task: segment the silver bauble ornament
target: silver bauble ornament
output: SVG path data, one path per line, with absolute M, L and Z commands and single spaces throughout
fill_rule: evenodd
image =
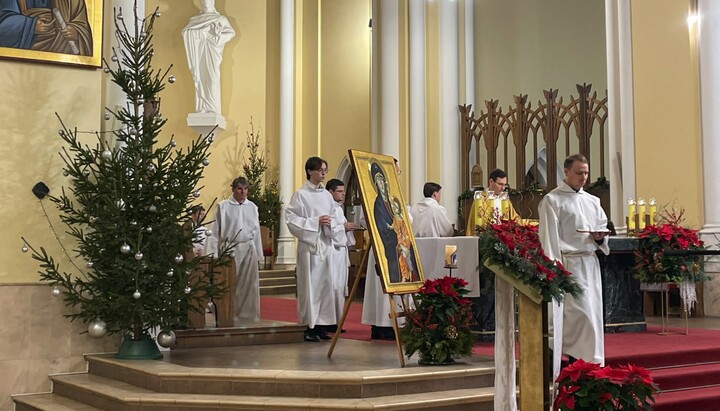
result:
M 90 223 L 94 223 L 97 219 L 98 218 L 94 216 L 90 216 L 92 217 L 89 217 L 89 221 Z
M 168 82 L 171 83 L 175 83 L 176 79 L 174 75 L 170 75 L 168 79 Z
M 214 141 L 214 134 L 211 133 L 207 138 L 208 142 L 211 143 Z
M 136 298 L 136 300 L 141 298 L 141 292 L 140 294 L 139 290 L 137 290 L 132 294 L 134 295 L 132 295 L 135 300 Z
M 208 237 L 212 236 L 213 233 L 212 230 L 208 229 L 205 230 L 205 235 Z
M 194 192 L 193 195 L 193 196 L 197 198 L 200 197 L 201 194 L 199 190 L 198 190 Z
M 161 13 L 158 9 L 155 13 L 155 17 L 158 18 L 162 17 L 161 16 Z
M 65 170 L 64 169 L 62 173 L 64 177 L 68 177 L 69 175 L 69 171 Z
M 58 132 L 58 133 L 61 137 L 64 136 L 65 132 L 63 129 L 60 129 Z
M 137 252 L 134 257 L 135 257 L 135 259 L 139 261 L 143 259 L 143 253 L 139 252 Z
M 125 203 L 123 199 L 121 199 L 116 202 L 116 206 L 117 206 L 119 210 L 124 211 L 125 209 Z
M 183 262 L 184 260 L 184 256 L 181 254 L 177 254 L 174 259 L 175 262 L 179 264 Z
M 94 264 L 93 261 L 87 261 L 86 264 L 85 264 L 87 268 L 92 268 Z
M 104 73 L 110 73 L 110 69 L 106 67 L 106 68 L 103 69 Z
M 131 249 L 130 245 L 129 245 L 126 243 L 124 243 L 120 248 L 121 253 L 126 254 L 130 253 Z
M 110 120 L 111 117 L 109 112 L 105 112 L 104 117 L 105 120 Z
M 209 159 L 206 158 L 202 160 L 202 165 L 204 166 L 208 166 L 210 162 Z
M 114 54 L 111 58 L 112 63 L 113 62 L 117 62 L 118 61 L 118 57 L 115 55 Z
M 135 227 L 137 226 L 137 222 L 135 221 L 130 221 L 130 226 Z
M 150 234 L 151 233 L 153 232 L 153 228 L 151 226 L 147 226 L 145 229 L 146 233 Z
M 54 286 L 52 289 L 51 293 L 53 297 L 57 297 L 61 295 L 61 291 L 59 287 L 58 286 Z
M 170 268 L 166 274 L 167 277 L 172 277 L 174 274 L 174 269 L 172 268 Z
M 112 159 L 112 153 L 109 149 L 105 149 L 101 154 L 101 155 L 104 160 L 108 160 Z
M 154 164 L 152 163 L 148 165 L 148 171 L 150 172 L 154 172 L 155 170 L 156 169 Z
M 176 341 L 176 337 L 175 333 L 171 330 L 166 330 L 168 331 L 163 331 L 158 334 L 157 339 L 157 344 L 164 348 L 169 348 L 175 345 Z
M 21 249 L 21 250 L 23 253 L 27 253 L 29 249 L 28 248 L 27 246 L 23 245 Z
M 192 290 L 190 286 L 186 286 L 184 290 L 185 294 L 190 294 L 190 293 Z
M 100 319 L 95 319 L 90 322 L 88 326 L 88 334 L 92 337 L 97 338 L 101 338 L 107 334 L 107 326 L 105 322 Z
M 157 211 L 157 207 L 155 205 L 151 205 L 148 207 L 148 211 L 153 212 L 153 213 Z
M 176 147 L 177 143 L 175 140 L 171 140 L 170 143 L 170 144 L 172 147 Z
M 137 134 L 137 130 L 133 127 L 132 126 L 129 130 L 129 134 L 132 136 L 135 136 Z
M 122 19 L 121 20 L 125 17 L 121 14 L 123 13 L 121 12 L 119 13 L 118 13 L 116 18 L 118 19 Z

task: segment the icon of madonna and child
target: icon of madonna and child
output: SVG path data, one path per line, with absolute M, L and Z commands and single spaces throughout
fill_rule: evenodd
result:
M 372 213 L 374 217 L 374 224 L 384 251 L 384 255 L 387 261 L 389 283 L 410 283 L 422 281 L 418 261 L 416 255 L 410 224 L 407 220 L 404 207 L 398 195 L 392 195 L 384 168 L 377 160 L 368 162 L 370 178 L 374 186 L 375 198 L 372 208 Z

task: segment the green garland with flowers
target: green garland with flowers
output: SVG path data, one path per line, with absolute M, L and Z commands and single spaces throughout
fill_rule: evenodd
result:
M 570 272 L 566 271 L 560 262 L 552 260 L 545 255 L 539 239 L 537 226 L 527 225 L 522 225 L 515 221 L 504 220 L 497 224 L 493 224 L 478 228 L 480 254 L 488 262 L 503 267 L 521 282 L 541 294 L 543 300 L 548 302 L 552 300 L 563 301 L 566 293 L 578 298 L 582 293 L 582 289 L 575 281 Z

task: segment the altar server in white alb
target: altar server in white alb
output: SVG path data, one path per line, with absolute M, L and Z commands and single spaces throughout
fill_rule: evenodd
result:
M 604 365 L 604 338 L 601 273 L 596 251 L 600 250 L 607 255 L 609 251 L 607 236 L 607 216 L 601 207 L 599 198 L 587 193 L 583 188 L 587 180 L 589 168 L 587 159 L 578 153 L 567 158 L 564 163 L 565 180 L 544 197 L 539 206 L 539 236 L 546 255 L 551 259 L 561 261 L 583 290 L 583 295 L 578 299 L 566 294 L 564 304 L 553 302 L 553 360 L 554 370 L 559 370 L 561 353 L 579 359 Z
M 425 198 L 412 207 L 410 213 L 413 219 L 412 224 L 413 231 L 416 237 L 451 237 L 453 234 L 453 227 L 447 215 L 447 211 L 444 206 L 440 205 L 441 193 L 442 188 L 439 184 L 432 182 L 426 182 L 422 191 Z
M 297 301 L 298 321 L 308 326 L 305 335 L 305 341 L 316 342 L 322 339 L 331 339 L 321 326 L 336 325 L 332 278 L 330 274 L 332 269 L 332 218 L 335 208 L 333 197 L 322 185 L 328 170 L 327 162 L 318 157 L 310 157 L 305 164 L 305 168 L 307 181 L 292 196 L 286 210 L 286 221 L 289 231 L 298 239 L 296 272 L 297 278 Z
M 335 312 L 336 319 L 339 323 L 343 313 L 345 300 L 348 294 L 348 268 L 350 265 L 348 247 L 355 245 L 355 239 L 353 231 L 356 228 L 354 222 L 348 222 L 345 216 L 344 209 L 344 203 L 346 195 L 344 181 L 337 179 L 331 179 L 326 186 L 334 200 L 334 212 L 331 223 L 333 248 L 332 251 L 332 272 L 333 288 Z
M 262 257 L 262 247 L 258 209 L 254 203 L 247 198 L 249 183 L 245 177 L 237 177 L 231 184 L 232 196 L 218 204 L 216 209 L 215 220 L 211 227 L 215 240 L 208 243 L 209 254 L 216 253 L 215 247 L 223 247 L 234 244 L 233 252 L 236 271 L 236 285 L 233 294 L 235 307 L 234 316 L 234 325 L 242 325 L 250 321 L 258 321 L 260 314 L 259 274 L 259 263 Z

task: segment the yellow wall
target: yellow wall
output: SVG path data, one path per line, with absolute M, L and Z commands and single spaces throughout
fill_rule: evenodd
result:
M 3 96 L 0 100 L 0 111 L 3 115 L 0 128 L 3 141 L 0 145 L 0 172 L 3 176 L 0 186 L 0 202 L 3 206 L 3 211 L 0 215 L 0 224 L 3 228 L 3 245 L 0 249 L 0 284 L 38 281 L 36 262 L 28 254 L 21 254 L 21 236 L 26 237 L 34 246 L 45 246 L 51 254 L 56 256 L 62 268 L 68 266 L 68 259 L 60 256 L 60 248 L 50 230 L 39 201 L 31 194 L 31 189 L 36 182 L 43 181 L 49 186 L 52 194 L 58 195 L 66 179 L 62 175 L 63 162 L 57 154 L 62 144 L 58 132 L 60 125 L 54 113 L 58 112 L 69 128 L 77 126 L 79 130 L 98 130 L 102 119 L 101 100 L 102 71 L 98 70 L 16 61 L 0 60 L 0 88 Z M 43 203 L 57 231 L 62 234 L 66 230 L 57 220 L 58 210 L 48 201 L 44 199 Z M 84 140 L 91 144 L 97 140 L 91 135 L 85 135 Z
M 702 223 L 701 144 L 699 127 L 698 88 L 698 73 L 694 48 L 686 21 L 689 8 L 689 0 L 633 0 L 632 5 L 632 32 L 636 165 L 637 196 L 646 198 L 655 197 L 661 205 L 674 204 L 677 209 L 685 207 L 688 225 L 699 228 Z

